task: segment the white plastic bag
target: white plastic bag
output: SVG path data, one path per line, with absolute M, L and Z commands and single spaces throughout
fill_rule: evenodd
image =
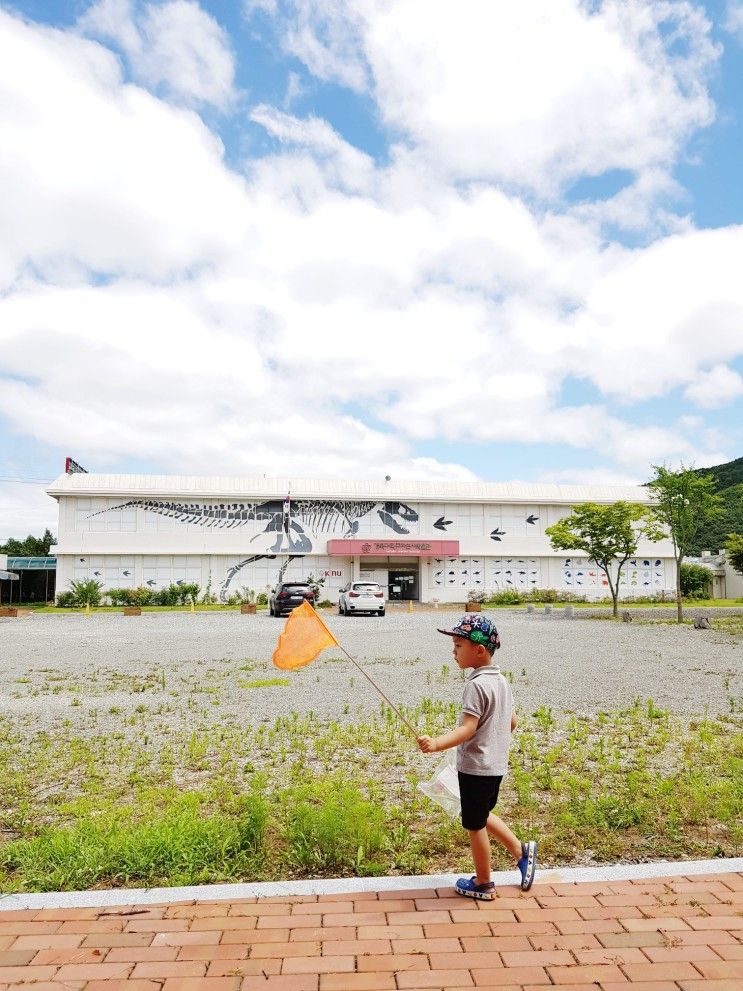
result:
M 445 752 L 443 759 L 439 763 L 431 780 L 419 782 L 417 786 L 427 797 L 438 804 L 452 817 L 460 816 L 461 809 L 459 786 L 456 765 L 456 748 L 451 748 Z

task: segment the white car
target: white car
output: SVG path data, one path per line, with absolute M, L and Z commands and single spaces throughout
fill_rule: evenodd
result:
M 339 591 L 338 614 L 345 615 L 364 612 L 381 616 L 385 616 L 386 598 L 383 588 L 377 582 L 363 581 L 352 581 Z

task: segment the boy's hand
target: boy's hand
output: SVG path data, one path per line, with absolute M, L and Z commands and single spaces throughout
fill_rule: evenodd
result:
M 418 737 L 417 740 L 420 750 L 424 753 L 434 753 L 436 749 L 435 747 L 434 740 L 429 736 L 424 735 Z

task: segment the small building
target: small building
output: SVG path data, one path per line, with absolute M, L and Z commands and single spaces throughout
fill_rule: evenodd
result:
M 704 549 L 699 557 L 687 557 L 684 563 L 700 565 L 709 569 L 711 574 L 711 598 L 716 599 L 730 599 L 743 598 L 743 576 L 734 570 L 730 562 L 727 558 L 725 550 L 721 549 L 715 553 Z
M 74 469 L 57 478 L 47 490 L 59 503 L 57 591 L 68 589 L 70 580 L 97 579 L 105 588 L 146 586 L 155 589 L 174 583 L 195 582 L 224 601 L 243 586 L 262 592 L 284 579 L 324 578 L 324 594 L 332 601 L 346 581 L 367 578 L 387 587 L 390 599 L 451 602 L 465 601 L 470 591 L 557 589 L 599 599 L 609 593 L 605 574 L 586 558 L 553 551 L 544 530 L 581 502 L 651 501 L 644 487 L 576 486 L 509 483 L 385 481 L 93 474 Z M 622 588 L 626 596 L 674 592 L 675 568 L 670 542 L 644 542 L 624 570 Z

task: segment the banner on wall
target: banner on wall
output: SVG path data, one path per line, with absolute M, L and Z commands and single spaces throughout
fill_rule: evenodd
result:
M 453 540 L 382 540 L 338 539 L 327 541 L 327 556 L 406 556 L 427 557 L 437 555 L 459 555 L 459 541 Z

